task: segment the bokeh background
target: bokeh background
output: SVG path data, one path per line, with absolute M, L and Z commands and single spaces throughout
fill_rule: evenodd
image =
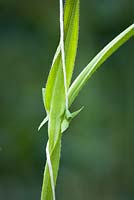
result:
M 37 127 L 45 115 L 42 99 L 41 88 L 45 86 L 47 77 L 55 50 L 59 40 L 59 14 L 58 1 L 42 0 L 0 0 L 0 200 L 39 200 L 42 182 L 43 170 L 45 162 L 45 147 L 47 139 L 47 125 L 38 134 Z M 134 41 L 132 38 L 101 67 L 90 80 L 73 105 L 72 110 L 77 109 L 84 105 L 84 110 L 73 121 L 68 131 L 63 134 L 62 151 L 60 170 L 56 189 L 57 199 L 66 200 L 133 200 L 134 198 Z M 81 0 L 80 21 L 80 35 L 78 51 L 74 76 L 75 77 L 98 51 L 112 39 L 129 25 L 133 23 L 134 17 L 134 0 L 93 0 Z

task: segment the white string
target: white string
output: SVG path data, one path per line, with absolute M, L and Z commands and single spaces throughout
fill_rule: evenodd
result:
M 68 110 L 68 102 L 67 87 L 67 83 L 66 70 L 65 57 L 64 42 L 64 15 L 63 6 L 63 2 L 62 0 L 58 0 L 60 1 L 60 42 L 61 50 L 62 64 L 63 68 L 64 82 L 65 93 L 66 101 L 66 110 Z
M 53 200 L 56 200 L 55 193 L 55 187 L 54 182 L 53 171 L 50 157 L 49 148 L 49 140 L 47 143 L 46 150 L 46 154 L 48 167 L 50 176 L 51 186 L 52 190 Z

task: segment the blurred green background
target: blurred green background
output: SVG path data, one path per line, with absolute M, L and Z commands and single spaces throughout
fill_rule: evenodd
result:
M 0 200 L 39 200 L 42 182 L 43 170 L 45 162 L 45 147 L 47 139 L 47 125 L 38 133 L 37 128 L 39 124 L 45 115 L 42 99 L 41 88 L 45 86 L 48 73 L 50 69 L 52 59 L 59 40 L 59 14 L 58 1 L 42 0 L 0 0 Z M 69 129 L 63 134 L 61 163 L 56 190 L 58 200 L 64 200 L 134 200 L 134 194 L 134 88 L 134 40 L 131 39 L 103 65 L 91 79 L 72 106 L 72 110 L 77 109 L 84 105 L 84 109 L 77 118 L 73 120 Z M 88 0 L 81 1 L 80 20 L 80 35 L 78 51 L 74 76 L 75 77 L 99 50 L 118 34 L 128 26 L 133 23 L 134 17 L 134 0 L 96 0 L 92 1 Z

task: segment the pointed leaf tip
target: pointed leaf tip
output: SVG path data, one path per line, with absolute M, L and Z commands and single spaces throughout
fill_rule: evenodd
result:
M 82 110 L 84 107 L 80 108 L 80 109 L 76 111 L 71 113 L 68 109 L 66 112 L 64 118 L 61 125 L 61 131 L 62 133 L 68 128 L 70 123 L 72 119 L 76 117 Z
M 38 131 L 40 131 L 40 130 L 48 120 L 49 118 L 50 117 L 46 116 L 41 123 L 38 128 Z

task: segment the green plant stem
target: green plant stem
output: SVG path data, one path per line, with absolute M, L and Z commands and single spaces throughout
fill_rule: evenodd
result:
M 49 149 L 49 153 L 51 162 L 52 170 L 50 170 L 50 161 L 48 165 L 48 160 L 47 160 L 44 173 L 42 191 L 41 196 L 41 200 L 52 200 L 53 195 L 52 186 L 52 178 L 50 178 L 50 171 L 53 171 L 53 177 L 55 186 L 58 173 L 60 159 L 61 143 L 61 125 L 64 118 L 64 115 L 66 111 L 65 103 L 66 99 L 64 83 L 67 81 L 67 89 L 69 87 L 72 75 L 76 53 L 77 47 L 78 38 L 79 10 L 79 0 L 67 0 L 65 4 L 64 11 L 64 31 L 65 53 L 66 75 L 67 80 L 65 82 L 64 78 L 62 62 L 61 49 L 60 51 L 61 45 L 57 49 L 47 81 L 45 93 L 43 91 L 43 99 L 48 117 L 48 127 Z
M 58 173 L 59 166 L 60 160 L 61 144 L 61 135 L 60 133 L 60 138 L 58 139 L 56 144 L 55 144 L 54 148 L 51 153 L 50 155 L 52 167 L 53 169 L 54 182 L 56 186 L 56 181 Z M 46 164 L 44 174 L 43 180 L 42 191 L 41 196 L 41 200 L 52 200 L 52 190 L 50 176 L 47 162 Z
M 49 114 L 51 114 L 50 116 L 51 120 L 49 120 L 48 125 L 49 144 L 49 146 L 50 158 L 53 171 L 54 183 L 56 186 L 56 183 L 58 172 L 60 160 L 61 146 L 61 139 L 62 135 L 61 130 L 62 115 L 63 116 L 62 114 L 61 117 L 57 117 L 51 118 L 51 115 L 54 115 L 54 111 Z M 46 164 L 44 172 L 43 183 L 42 187 L 41 200 L 51 200 L 53 199 L 52 192 L 52 187 L 50 178 L 50 174 L 47 162 L 46 163 Z M 51 136 L 52 135 L 54 134 L 56 136 L 53 141 Z M 54 142 L 55 139 L 56 142 Z

